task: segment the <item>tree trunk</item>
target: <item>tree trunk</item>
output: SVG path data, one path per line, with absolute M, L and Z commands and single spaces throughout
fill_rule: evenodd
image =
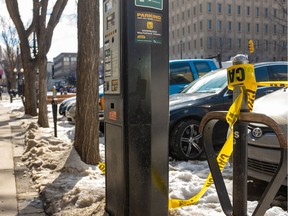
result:
M 46 57 L 43 57 L 44 60 L 41 59 L 40 63 L 39 61 L 39 109 L 38 124 L 42 127 L 49 127 L 48 117 L 47 100 L 46 102 L 47 92 L 47 75 L 46 71 L 47 65 L 47 61 Z
M 99 148 L 99 122 L 98 113 L 99 109 L 98 105 L 99 95 L 98 97 L 99 89 L 98 73 L 99 57 L 99 2 L 91 0 L 78 0 L 78 46 L 77 69 L 77 88 L 76 115 L 75 138 L 75 148 L 79 154 L 82 160 L 86 163 L 95 165 L 100 161 Z

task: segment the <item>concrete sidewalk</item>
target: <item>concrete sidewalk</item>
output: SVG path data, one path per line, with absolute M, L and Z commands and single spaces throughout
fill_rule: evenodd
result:
M 9 124 L 10 120 L 9 111 L 10 111 L 10 107 L 3 106 L 3 103 L 9 103 L 9 100 L 2 100 L 0 103 L 0 150 L 1 154 L 0 159 L 0 215 L 7 216 L 12 216 L 18 215 L 17 204 L 17 199 L 16 186 L 14 174 L 14 167 L 12 137 L 11 132 L 11 128 Z M 4 95 L 2 99 L 5 99 Z
M 31 181 L 28 169 L 23 163 L 21 159 L 25 149 L 24 137 L 25 135 L 25 129 L 19 125 L 19 119 L 11 118 L 12 114 L 10 113 L 16 104 L 22 104 L 21 98 L 14 98 L 12 103 L 10 103 L 10 98 L 8 94 L 3 94 L 0 103 L 0 180 L 0 216 L 38 216 L 45 215 L 42 202 L 37 191 L 32 187 L 33 183 Z

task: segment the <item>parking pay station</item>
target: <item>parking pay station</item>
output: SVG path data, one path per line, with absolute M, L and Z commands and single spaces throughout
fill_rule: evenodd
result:
M 103 8 L 104 12 L 103 24 L 104 36 L 104 66 L 105 130 L 106 200 L 105 215 L 131 216 L 168 215 L 168 128 L 169 118 L 168 73 L 169 69 L 168 20 L 168 0 L 104 0 Z

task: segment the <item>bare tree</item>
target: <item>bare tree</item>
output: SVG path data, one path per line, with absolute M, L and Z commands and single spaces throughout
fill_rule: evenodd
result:
M 16 47 L 18 44 L 18 38 L 16 30 L 13 26 L 9 24 L 9 22 L 2 17 L 0 17 L 0 23 L 3 29 L 1 33 L 3 39 L 5 44 L 5 48 L 3 54 L 3 59 L 2 63 L 5 69 L 5 74 L 7 78 L 8 85 L 8 89 L 15 88 L 16 84 L 16 77 L 13 71 L 13 70 L 16 66 L 17 56 L 16 51 Z
M 25 113 L 33 116 L 37 116 L 37 105 L 36 92 L 39 88 L 39 109 L 38 122 L 41 127 L 49 127 L 48 119 L 47 112 L 48 114 L 46 101 L 47 91 L 47 54 L 50 48 L 54 29 L 58 23 L 68 0 L 57 0 L 53 8 L 49 21 L 46 20 L 47 14 L 48 0 L 33 0 L 33 17 L 31 22 L 26 29 L 21 19 L 17 0 L 5 0 L 9 14 L 15 25 L 20 41 L 21 57 L 24 70 L 25 86 L 24 94 L 25 98 Z M 38 46 L 37 55 L 32 56 L 32 53 L 30 49 L 29 39 L 34 35 Z M 39 70 L 39 86 L 35 86 L 36 80 L 36 74 Z
M 78 44 L 77 69 L 77 88 L 76 111 L 75 141 L 74 145 L 82 160 L 86 163 L 95 165 L 100 161 L 99 148 L 99 124 L 98 113 L 99 109 L 98 104 L 98 88 L 99 84 L 98 77 L 99 53 L 99 1 L 91 0 L 78 0 Z

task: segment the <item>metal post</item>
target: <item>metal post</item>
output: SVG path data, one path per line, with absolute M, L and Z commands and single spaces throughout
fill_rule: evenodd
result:
M 233 138 L 234 136 L 233 145 L 233 216 L 243 216 L 247 215 L 247 155 L 247 129 L 248 131 L 247 123 L 238 120 L 234 125 L 233 130 L 234 131 Z M 243 55 L 237 55 L 233 60 L 233 65 L 248 63 L 248 59 Z M 240 112 L 249 112 L 247 104 L 247 93 L 245 88 L 244 91 L 244 95 Z M 239 96 L 241 87 L 239 85 L 235 85 L 233 92 L 233 101 Z
M 54 99 L 56 98 L 57 91 L 55 86 L 53 86 L 52 90 L 53 96 L 52 94 L 52 99 L 51 103 L 52 107 L 53 118 L 54 126 L 54 136 L 57 137 L 57 103 Z

